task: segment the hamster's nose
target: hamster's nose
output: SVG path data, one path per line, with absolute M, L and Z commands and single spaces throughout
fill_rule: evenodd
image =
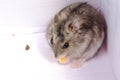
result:
M 54 57 L 57 58 L 57 53 L 55 53 Z

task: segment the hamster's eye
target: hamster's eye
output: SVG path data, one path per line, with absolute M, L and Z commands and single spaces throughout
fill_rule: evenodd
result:
M 50 42 L 53 46 L 53 39 L 52 37 Z
M 65 49 L 69 47 L 69 43 L 68 42 L 63 45 L 63 49 Z

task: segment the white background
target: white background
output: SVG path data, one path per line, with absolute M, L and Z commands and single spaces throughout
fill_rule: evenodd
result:
M 116 0 L 112 1 L 112 0 L 107 1 L 103 0 L 83 0 L 88 2 L 98 9 L 101 9 L 106 19 L 108 27 L 108 52 L 102 51 L 94 58 L 88 62 L 84 64 L 81 68 L 77 69 L 72 69 L 68 66 L 63 66 L 56 64 L 58 63 L 53 62 L 52 58 L 50 57 L 52 52 L 51 51 L 46 41 L 45 36 L 45 31 L 48 24 L 55 14 L 57 12 L 61 9 L 69 4 L 80 1 L 82 1 L 82 0 L 30 0 L 0 0 L 0 80 L 53 80 L 113 80 L 120 79 L 119 74 L 120 76 L 120 68 L 119 55 L 120 51 L 119 49 L 119 45 L 118 45 L 120 40 L 119 29 L 119 7 L 119 2 Z M 25 47 L 27 43 L 31 46 L 29 51 L 25 51 Z

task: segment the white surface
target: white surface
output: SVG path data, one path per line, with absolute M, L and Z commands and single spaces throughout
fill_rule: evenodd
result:
M 107 53 L 101 53 L 93 59 L 85 64 L 85 65 L 78 69 L 72 69 L 68 66 L 61 66 L 54 62 L 50 61 L 49 61 L 44 57 L 46 53 L 47 54 L 50 55 L 50 51 L 45 39 L 44 33 L 39 33 L 41 34 L 16 34 L 15 36 L 9 35 L 4 36 L 4 35 L 0 37 L 0 49 L 1 47 L 0 54 L 1 52 L 0 57 L 0 80 L 11 80 L 9 79 L 16 80 L 82 80 L 80 79 L 85 80 L 115 80 L 112 72 L 110 62 Z M 26 44 L 28 44 L 30 45 L 30 49 L 29 51 L 25 51 L 24 47 L 25 49 Z
M 108 27 L 108 51 L 112 64 L 113 69 L 115 73 L 115 76 L 117 80 L 120 80 L 120 44 L 119 46 L 120 42 L 120 1 L 118 0 L 111 0 L 107 1 L 103 0 L 102 3 L 102 7 L 104 14 L 105 15 Z
M 102 7 L 103 13 L 104 13 L 107 20 L 108 26 L 110 27 L 108 33 L 111 36 L 108 36 L 109 40 L 109 48 L 109 53 L 105 52 L 102 52 L 97 56 L 93 59 L 86 63 L 81 68 L 77 69 L 72 69 L 68 66 L 61 66 L 57 64 L 52 61 L 49 55 L 50 55 L 51 51 L 46 41 L 45 36 L 45 30 L 49 22 L 56 12 L 57 12 L 65 6 L 71 3 L 81 1 L 79 0 L 28 0 L 0 0 L 0 80 L 114 80 L 117 78 L 119 79 L 119 64 L 120 64 L 117 58 L 119 59 L 119 46 L 115 46 L 117 45 L 119 41 L 118 36 L 113 36 L 120 32 L 119 31 L 119 22 L 116 22 L 116 18 L 119 19 L 118 16 L 114 17 L 115 15 L 113 14 L 119 14 L 119 12 L 115 7 L 119 6 L 117 2 L 117 0 L 112 1 L 112 0 L 107 1 L 101 0 L 85 0 L 83 1 L 87 1 L 94 6 L 99 9 Z M 30 44 L 30 49 L 29 51 L 25 51 L 24 47 L 25 48 L 26 44 Z M 112 27 L 116 24 L 115 28 Z M 111 3 L 111 9 L 109 6 Z M 15 36 L 11 35 L 15 33 Z M 111 58 L 108 58 L 110 54 Z M 114 68 L 114 72 L 112 68 L 112 66 Z M 38 33 L 33 33 L 35 32 L 40 32 Z M 111 62 L 113 63 L 111 66 Z M 116 74 L 113 73 L 115 72 Z
M 18 32 L 16 31 L 20 32 L 19 29 L 21 30 L 21 26 L 22 28 L 25 27 L 40 27 L 40 32 L 44 32 L 46 28 L 44 27 L 48 25 L 48 22 L 50 22 L 51 18 L 61 9 L 67 5 L 72 3 L 74 2 L 76 2 L 81 1 L 79 0 L 0 0 L 0 26 L 7 29 L 9 27 L 9 33 L 10 32 Z M 89 3 L 90 3 L 97 7 L 97 8 L 100 7 L 100 0 L 91 0 L 93 1 L 86 0 L 80 0 L 82 1 L 89 1 Z M 11 27 L 15 27 L 16 29 L 12 30 L 14 29 L 10 28 Z M 7 32 L 6 30 L 4 33 Z M 0 31 L 1 33 L 1 28 Z

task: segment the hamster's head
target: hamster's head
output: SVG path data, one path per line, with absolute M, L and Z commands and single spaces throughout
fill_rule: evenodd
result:
M 49 26 L 47 30 L 47 39 L 54 53 L 55 58 L 59 61 L 60 58 L 64 57 L 68 60 L 65 63 L 71 62 L 69 61 L 73 58 L 78 58 L 87 48 L 90 43 L 91 39 L 92 39 L 93 33 L 90 26 L 92 25 L 91 21 L 90 20 L 81 18 L 77 16 L 71 17 L 68 19 L 56 20 L 56 17 L 59 17 L 57 16 L 56 15 L 55 19 Z

